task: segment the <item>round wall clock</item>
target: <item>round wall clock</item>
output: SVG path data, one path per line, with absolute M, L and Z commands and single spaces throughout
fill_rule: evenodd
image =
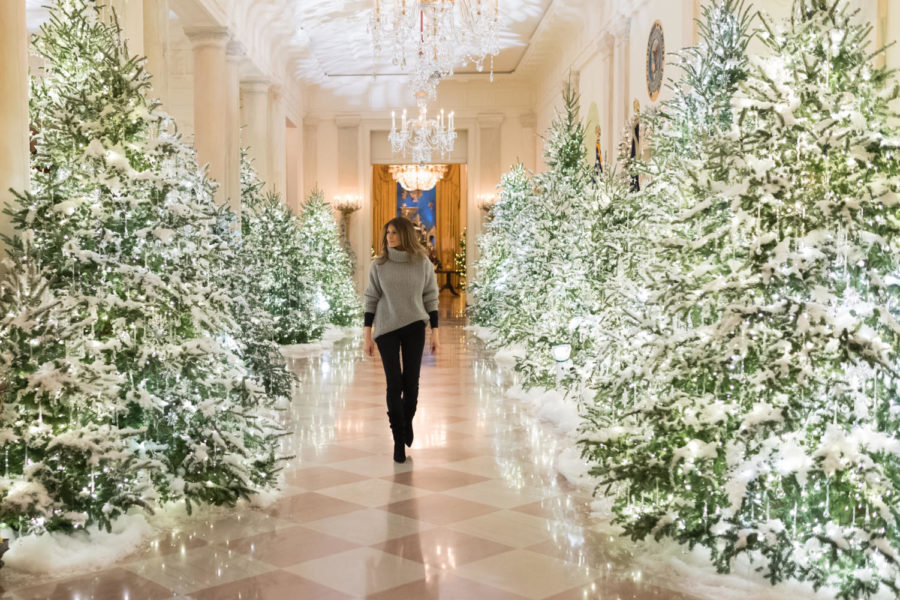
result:
M 662 85 L 665 62 L 665 48 L 663 28 L 661 23 L 658 19 L 653 25 L 648 40 L 646 59 L 646 76 L 648 93 L 651 101 L 655 101 L 659 95 Z

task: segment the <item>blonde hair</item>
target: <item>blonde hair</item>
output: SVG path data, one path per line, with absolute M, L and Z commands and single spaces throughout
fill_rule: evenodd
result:
M 387 233 L 390 226 L 394 227 L 400 238 L 400 248 L 409 253 L 411 257 L 417 256 L 423 258 L 427 258 L 427 252 L 420 242 L 415 227 L 409 219 L 401 216 L 393 218 L 384 225 L 382 229 L 381 242 L 381 249 L 377 259 L 378 264 L 384 264 L 388 259 L 388 252 Z

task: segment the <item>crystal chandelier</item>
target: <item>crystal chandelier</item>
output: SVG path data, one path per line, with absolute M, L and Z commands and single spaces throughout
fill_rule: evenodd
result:
M 388 137 L 394 153 L 402 153 L 409 156 L 414 163 L 423 164 L 431 161 L 432 152 L 439 151 L 442 158 L 446 158 L 453 148 L 457 135 L 454 129 L 454 113 L 450 112 L 446 119 L 443 108 L 436 118 L 429 119 L 423 93 L 419 92 L 419 117 L 414 120 L 408 120 L 405 108 L 401 118 L 401 129 L 397 129 L 396 113 L 392 110 L 392 126 Z
M 393 63 L 405 70 L 409 68 L 414 92 L 425 91 L 430 99 L 434 99 L 437 82 L 453 74 L 454 67 L 473 62 L 478 71 L 482 71 L 485 57 L 490 56 L 491 81 L 493 81 L 493 59 L 499 52 L 497 29 L 499 12 L 497 0 L 375 0 L 375 6 L 368 28 L 373 36 L 376 53 L 380 53 L 386 47 L 390 49 Z
M 409 192 L 426 191 L 433 189 L 436 185 L 444 176 L 448 169 L 447 165 L 439 164 L 431 164 L 429 165 L 393 165 L 389 167 L 389 171 L 392 176 L 401 186 L 405 190 Z

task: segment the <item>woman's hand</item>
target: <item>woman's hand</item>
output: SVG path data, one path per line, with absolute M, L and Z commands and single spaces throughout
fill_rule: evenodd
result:
M 364 331 L 364 353 L 368 356 L 373 358 L 375 350 L 375 345 L 374 341 L 372 337 L 372 327 L 367 327 Z
M 432 354 L 436 354 L 439 347 L 439 343 L 438 328 L 432 328 L 431 331 L 430 349 Z

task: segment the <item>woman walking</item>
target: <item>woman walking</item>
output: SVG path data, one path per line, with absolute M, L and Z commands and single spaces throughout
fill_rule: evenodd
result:
M 386 394 L 388 415 L 394 442 L 394 460 L 399 463 L 406 462 L 405 446 L 411 446 L 414 437 L 412 423 L 416 411 L 421 360 L 424 351 L 426 322 L 431 326 L 431 352 L 436 353 L 438 346 L 438 289 L 433 268 L 426 251 L 419 241 L 413 224 L 402 216 L 389 221 L 382 230 L 381 251 L 371 266 L 368 286 L 365 292 L 364 348 L 367 356 L 374 356 L 374 348 L 377 343 L 388 385 Z

